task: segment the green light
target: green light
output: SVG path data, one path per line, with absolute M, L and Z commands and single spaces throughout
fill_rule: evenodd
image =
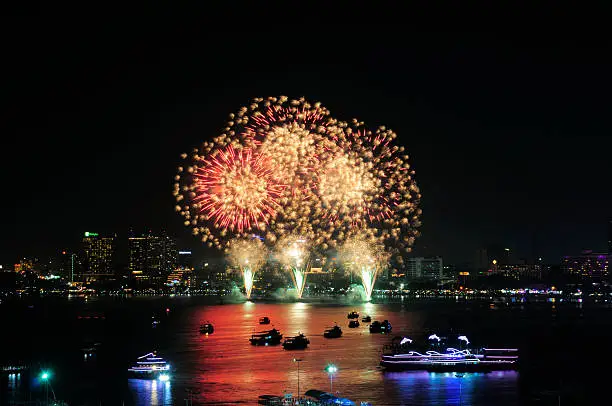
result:
M 338 371 L 336 366 L 332 364 L 328 364 L 325 369 L 328 373 L 332 374 Z
M 49 379 L 50 375 L 47 371 L 43 371 L 41 374 L 41 379 L 45 381 Z
M 84 235 L 86 237 L 97 237 L 98 235 L 98 233 L 89 232 L 85 232 Z

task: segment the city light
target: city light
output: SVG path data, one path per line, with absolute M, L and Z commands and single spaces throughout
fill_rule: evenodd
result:
M 160 374 L 158 378 L 158 380 L 162 382 L 166 382 L 170 380 L 170 376 L 167 374 Z

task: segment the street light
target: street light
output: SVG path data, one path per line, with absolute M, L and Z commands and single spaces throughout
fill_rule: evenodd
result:
M 300 375 L 299 364 L 302 360 L 303 359 L 295 358 L 292 361 L 297 363 L 297 383 L 298 389 L 297 391 L 298 401 L 300 397 Z
M 338 368 L 333 364 L 328 364 L 325 369 L 328 374 L 329 374 L 330 380 L 330 393 L 334 394 L 333 393 L 333 376 L 338 370 Z
M 50 372 L 48 371 L 42 371 L 40 377 L 40 378 L 45 384 L 45 395 L 46 403 L 48 406 L 49 401 L 48 394 L 49 380 L 50 376 Z

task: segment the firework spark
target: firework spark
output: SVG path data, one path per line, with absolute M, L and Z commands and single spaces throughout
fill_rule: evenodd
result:
M 248 231 L 261 231 L 267 228 L 271 219 L 275 217 L 280 205 L 279 200 L 282 195 L 284 187 L 266 157 L 249 149 L 236 150 L 231 144 L 226 147 L 214 150 L 207 155 L 194 154 L 194 164 L 188 168 L 187 176 L 183 176 L 189 183 L 181 188 L 178 183 L 174 186 L 178 202 L 186 201 L 190 203 L 183 206 L 178 205 L 177 209 L 185 218 L 186 225 L 194 226 L 194 234 L 203 234 L 203 241 L 210 241 L 209 245 L 214 245 L 221 248 L 222 238 L 230 234 L 244 235 Z M 207 226 L 199 226 L 201 221 L 206 222 Z M 210 229 L 218 230 L 217 235 Z
M 373 237 L 368 237 L 362 235 L 349 238 L 342 246 L 339 251 L 340 256 L 347 262 L 351 264 L 351 270 L 361 277 L 362 283 L 366 296 L 366 300 L 370 302 L 376 279 L 380 269 L 386 261 L 388 254 L 384 251 L 384 247 Z
M 291 276 L 295 286 L 298 299 L 302 297 L 305 286 L 307 271 L 308 273 L 310 266 L 308 259 L 309 255 L 309 246 L 307 242 L 303 237 L 292 235 L 285 237 L 279 242 L 277 247 L 278 251 L 278 255 L 281 261 L 291 272 Z
M 250 299 L 254 281 L 255 274 L 266 261 L 267 253 L 265 246 L 259 239 L 255 238 L 247 239 L 242 238 L 231 240 L 227 251 L 230 262 L 233 266 L 238 268 L 242 271 L 243 275 L 245 291 L 247 299 Z

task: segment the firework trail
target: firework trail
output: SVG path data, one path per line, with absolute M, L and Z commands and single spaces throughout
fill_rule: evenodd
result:
M 302 297 L 305 286 L 307 273 L 310 269 L 309 254 L 310 245 L 309 247 L 307 240 L 300 236 L 293 235 L 289 235 L 280 240 L 277 245 L 277 254 L 281 262 L 290 270 L 292 279 L 295 287 L 298 299 Z
M 244 286 L 247 299 L 250 299 L 253 286 L 254 278 L 255 274 L 265 262 L 267 257 L 267 251 L 264 245 L 259 239 L 255 238 L 247 239 L 242 238 L 231 240 L 227 252 L 230 263 L 241 270 L 243 274 Z
M 384 251 L 384 247 L 373 237 L 369 237 L 362 235 L 349 238 L 339 249 L 339 254 L 345 261 L 350 263 L 352 272 L 358 274 L 362 281 L 362 285 L 366 294 L 366 300 L 370 301 L 378 273 L 388 258 L 388 254 Z

